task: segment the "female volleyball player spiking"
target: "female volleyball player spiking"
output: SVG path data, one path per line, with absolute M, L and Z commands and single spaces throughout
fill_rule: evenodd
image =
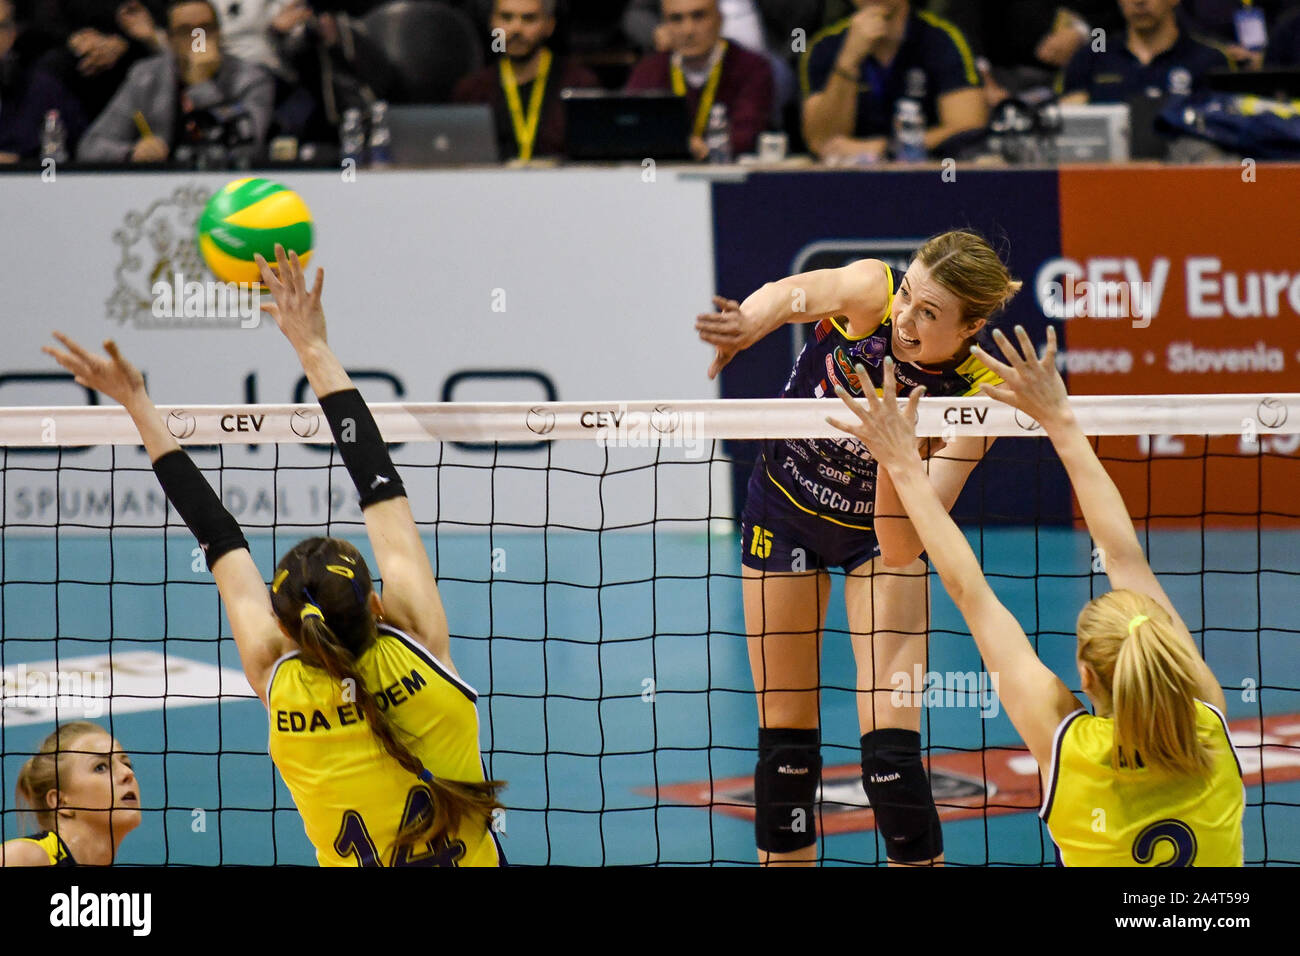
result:
M 20 769 L 16 789 L 18 802 L 32 810 L 42 831 L 0 844 L 0 866 L 111 865 L 124 838 L 141 823 L 140 790 L 129 756 L 110 734 L 95 723 L 80 721 L 59 725 Z
M 974 553 L 930 486 L 915 450 L 916 391 L 909 402 L 910 422 L 897 408 L 892 370 L 886 370 L 882 400 L 868 393 L 865 407 L 841 392 L 861 423 L 831 422 L 864 442 L 889 474 L 949 594 L 962 613 L 997 686 L 1003 706 L 1045 775 L 1043 816 L 1064 865 L 1239 866 L 1243 861 L 1244 786 L 1224 717 L 1225 699 L 1221 688 L 1145 558 L 1122 497 L 1075 420 L 1055 361 L 1056 343 L 1053 329 L 1041 361 L 1023 328 L 1016 328 L 1023 355 L 999 331 L 993 334 L 1008 363 L 981 356 L 1005 384 L 986 388 L 990 395 L 1025 412 L 1041 424 L 1068 472 L 1092 538 L 1105 554 L 1105 568 L 1113 590 L 1088 602 L 1077 619 L 1077 665 L 1082 687 L 1096 710 L 1090 716 L 1063 682 L 1039 660 L 1019 624 L 989 588 Z
M 942 834 L 920 751 L 920 694 L 901 707 L 892 703 L 899 684 L 892 678 L 925 663 L 929 596 L 922 547 L 886 477 L 859 441 L 843 439 L 765 441 L 753 472 L 742 517 L 743 598 L 751 668 L 758 698 L 760 730 L 755 780 L 756 840 L 762 864 L 807 864 L 817 859 L 814 802 L 821 771 L 818 692 L 821 634 L 829 592 L 828 567 L 843 566 L 847 612 L 856 660 L 863 784 L 892 864 L 921 865 L 942 861 Z M 880 260 L 863 260 L 839 269 L 815 271 L 765 285 L 742 303 L 715 298 L 719 312 L 698 317 L 699 336 L 717 348 L 711 378 L 736 354 L 786 322 L 817 322 L 781 397 L 828 397 L 840 385 L 859 395 L 863 386 L 880 387 L 883 359 L 892 355 L 901 363 L 899 378 L 905 391 L 924 385 L 932 394 L 967 395 L 995 376 L 969 351 L 975 336 L 1020 288 L 992 248 L 978 234 L 952 230 L 923 243 L 901 279 Z M 931 461 L 929 480 L 949 508 L 988 446 L 982 438 L 968 437 L 953 442 Z M 854 372 L 854 363 L 866 366 L 867 379 Z
M 270 753 L 293 796 L 321 865 L 497 865 L 504 862 L 490 825 L 502 782 L 485 780 L 480 755 L 475 691 L 461 680 L 451 664 L 449 630 L 435 580 L 400 479 L 369 409 L 328 345 L 321 304 L 322 270 L 309 293 L 298 260 L 276 245 L 278 275 L 257 259 L 276 304 L 265 306 L 296 351 L 358 491 L 368 534 L 384 582 L 383 601 L 373 591 L 368 567 L 357 549 L 337 538 L 311 538 L 298 543 L 278 562 L 269 595 L 239 526 L 168 431 L 146 392 L 141 374 L 107 341 L 104 359 L 56 332 L 67 351 L 46 349 L 85 386 L 96 388 L 123 404 L 137 426 L 165 493 L 203 548 L 225 606 L 246 676 L 270 713 Z

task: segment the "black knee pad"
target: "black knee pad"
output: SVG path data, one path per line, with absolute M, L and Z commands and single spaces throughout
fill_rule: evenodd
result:
M 902 863 L 927 861 L 940 855 L 943 851 L 942 830 L 921 755 L 919 732 L 887 727 L 861 737 L 863 784 L 890 859 Z
M 789 852 L 813 845 L 816 840 L 814 805 L 821 772 L 820 733 L 815 729 L 759 728 L 758 760 L 755 771 L 755 832 L 757 849 L 769 852 Z

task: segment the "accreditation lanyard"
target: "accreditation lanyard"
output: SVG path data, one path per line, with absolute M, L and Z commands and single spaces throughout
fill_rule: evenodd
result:
M 728 46 L 727 41 L 722 40 L 715 54 L 715 60 L 702 93 L 694 124 L 693 135 L 700 138 L 704 134 L 720 80 L 724 61 Z M 674 95 L 685 96 L 687 92 L 685 77 L 677 57 L 674 57 L 671 66 L 671 78 Z
M 525 119 L 512 64 L 508 57 L 501 57 L 499 64 L 501 82 L 510 114 L 515 138 L 519 148 L 519 159 L 526 161 L 531 159 L 540 123 L 543 101 L 553 53 L 547 48 L 542 48 L 538 70 L 531 93 L 528 114 Z

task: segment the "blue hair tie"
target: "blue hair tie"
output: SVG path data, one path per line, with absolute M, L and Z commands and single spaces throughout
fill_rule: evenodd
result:
M 434 779 L 432 774 L 426 768 L 422 768 L 419 777 L 423 782 L 432 784 Z

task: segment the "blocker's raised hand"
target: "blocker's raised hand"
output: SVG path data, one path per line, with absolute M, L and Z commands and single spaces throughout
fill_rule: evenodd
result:
M 323 283 L 323 269 L 318 267 L 313 288 L 308 292 L 300 261 L 295 253 L 286 253 L 282 245 L 275 245 L 276 270 L 272 270 L 266 260 L 258 253 L 253 256 L 261 272 L 263 282 L 274 298 L 274 304 L 264 304 L 260 307 L 272 316 L 278 326 L 295 349 L 326 342 L 326 324 L 321 302 Z
M 855 367 L 860 380 L 864 383 L 864 397 L 861 401 L 853 399 L 841 386 L 836 386 L 836 393 L 858 418 L 857 424 L 829 417 L 825 420 L 834 426 L 861 440 L 879 463 L 887 468 L 894 468 L 920 462 L 915 426 L 919 401 L 925 391 L 923 386 L 916 389 L 909 395 L 905 413 L 899 409 L 893 359 L 886 357 L 885 362 L 881 397 L 876 395 L 865 370 L 861 365 Z
M 1019 350 L 1000 330 L 993 331 L 993 337 L 1006 359 L 1006 363 L 999 361 L 977 346 L 971 349 L 987 366 L 1005 381 L 1001 386 L 983 385 L 982 391 L 997 400 L 1021 410 L 1036 420 L 1046 429 L 1068 419 L 1071 414 L 1066 388 L 1055 363 L 1057 347 L 1054 328 L 1048 326 L 1046 347 L 1042 359 L 1038 358 L 1032 342 L 1023 327 L 1017 325 L 1015 330 L 1020 346 Z
M 108 356 L 95 355 L 74 340 L 60 332 L 55 331 L 53 335 L 68 351 L 44 345 L 42 350 L 75 376 L 75 381 L 82 386 L 95 389 L 123 405 L 127 405 L 131 398 L 145 394 L 144 378 L 137 368 L 122 356 L 114 340 L 107 340 L 102 344 Z

